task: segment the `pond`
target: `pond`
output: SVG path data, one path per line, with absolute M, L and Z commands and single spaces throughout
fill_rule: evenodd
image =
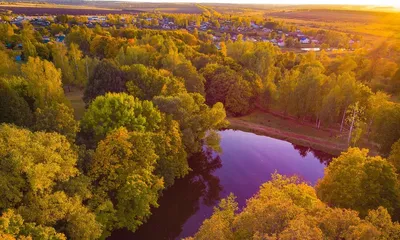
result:
M 324 169 L 332 158 L 329 154 L 306 147 L 298 146 L 285 141 L 241 131 L 227 130 L 220 132 L 222 153 L 218 154 L 205 150 L 201 153 L 196 154 L 189 159 L 190 166 L 193 170 L 185 178 L 177 180 L 171 188 L 163 192 L 163 196 L 159 200 L 159 207 L 152 210 L 152 217 L 134 233 L 124 230 L 115 231 L 109 239 L 113 240 L 130 239 L 179 239 L 193 235 L 199 228 L 204 220 L 210 217 L 213 211 L 213 207 L 218 204 L 219 200 L 227 196 L 232 192 L 236 195 L 240 208 L 244 206 L 246 200 L 255 194 L 263 183 L 271 179 L 271 175 L 275 172 L 286 175 L 297 175 L 314 186 L 319 178 L 323 177 Z

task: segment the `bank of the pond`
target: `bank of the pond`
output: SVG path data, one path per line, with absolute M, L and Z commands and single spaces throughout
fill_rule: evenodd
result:
M 235 130 L 239 130 L 247 132 L 251 132 L 257 134 L 271 137 L 291 142 L 295 144 L 320 150 L 334 155 L 338 155 L 344 151 L 348 148 L 347 144 L 339 143 L 327 140 L 323 138 L 314 137 L 309 135 L 302 134 L 298 134 L 293 132 L 281 130 L 281 129 L 273 127 L 269 127 L 265 125 L 255 123 L 238 118 L 227 118 L 230 123 L 229 128 Z
M 134 233 L 124 230 L 115 231 L 109 239 L 113 240 L 136 239 L 179 239 L 193 235 L 199 228 L 204 220 L 211 216 L 213 209 L 221 199 L 227 197 L 231 192 L 235 194 L 240 207 L 244 206 L 246 201 L 256 193 L 262 184 L 270 180 L 274 172 L 290 176 L 296 174 L 313 186 L 323 176 L 325 168 L 333 156 L 318 150 L 277 139 L 243 131 L 227 130 L 220 132 L 222 153 L 218 154 L 206 150 L 193 156 L 188 160 L 192 171 L 182 179 L 178 179 L 172 187 L 164 191 L 158 202 L 160 206 L 152 210 L 152 216 Z

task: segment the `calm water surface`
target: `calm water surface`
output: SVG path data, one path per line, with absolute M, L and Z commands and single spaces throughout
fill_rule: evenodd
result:
M 130 239 L 179 239 L 193 235 L 199 228 L 204 219 L 209 218 L 213 211 L 213 207 L 218 204 L 219 200 L 227 196 L 231 192 L 235 194 L 240 207 L 244 206 L 246 200 L 254 195 L 263 183 L 271 179 L 271 174 L 276 171 L 281 174 L 290 175 L 296 174 L 311 184 L 315 184 L 323 175 L 324 168 L 331 159 L 331 155 L 305 147 L 298 146 L 285 141 L 241 131 L 227 130 L 220 132 L 222 153 L 216 154 L 206 150 L 191 157 L 188 162 L 193 170 L 187 177 L 178 180 L 171 188 L 165 191 L 159 200 L 160 208 L 153 209 L 151 218 L 134 233 L 124 230 L 115 231 L 109 239 L 113 240 Z

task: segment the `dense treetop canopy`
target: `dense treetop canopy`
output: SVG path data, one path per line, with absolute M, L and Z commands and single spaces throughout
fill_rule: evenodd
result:
M 275 174 L 240 211 L 233 195 L 221 201 L 211 217 L 204 222 L 194 239 L 400 239 L 399 221 L 400 193 L 398 177 L 400 165 L 400 105 L 396 101 L 400 93 L 399 47 L 386 44 L 372 47 L 356 34 L 323 29 L 307 28 L 257 15 L 223 14 L 209 6 L 197 5 L 202 14 L 141 13 L 136 16 L 111 14 L 101 23 L 89 22 L 88 17 L 61 15 L 49 18 L 49 24 L 37 25 L 34 20 L 16 23 L 13 14 L 1 13 L 0 40 L 0 239 L 104 239 L 114 230 L 124 228 L 135 231 L 149 218 L 164 189 L 171 187 L 177 179 L 187 176 L 192 169 L 187 159 L 207 149 L 211 155 L 220 151 L 218 130 L 229 127 L 228 118 L 245 116 L 255 111 L 271 113 L 340 137 L 345 137 L 350 148 L 332 161 L 325 171 L 325 175 L 314 188 L 294 177 L 287 177 Z M 296 34 L 304 34 L 310 37 L 311 46 L 321 41 L 319 53 L 292 51 L 303 46 Z M 362 145 L 376 147 L 381 157 L 376 152 L 357 148 Z M 257 25 L 261 34 L 248 34 Z M 343 52 L 330 52 L 330 48 L 345 48 Z

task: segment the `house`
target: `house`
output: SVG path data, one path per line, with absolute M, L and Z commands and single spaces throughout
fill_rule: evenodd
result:
M 255 29 L 259 29 L 260 27 L 256 24 L 252 22 L 251 25 L 252 28 Z
M 168 25 L 166 24 L 165 24 L 163 24 L 162 27 L 163 29 L 167 29 L 168 30 L 172 28 Z
M 15 61 L 20 62 L 22 61 L 22 56 L 21 55 L 17 55 L 15 58 Z
M 277 45 L 280 47 L 284 47 L 285 46 L 285 42 L 281 39 L 279 41 L 278 39 Z
M 311 43 L 311 40 L 310 39 L 306 37 L 302 37 L 301 39 L 300 37 L 300 43 L 303 44 L 307 44 Z
M 254 38 L 253 37 L 249 37 L 248 39 L 247 37 L 247 41 L 256 42 L 258 41 Z
M 43 36 L 42 41 L 43 43 L 47 43 L 50 42 L 50 37 L 46 36 Z
M 64 34 L 59 34 L 55 35 L 56 37 L 56 42 L 60 42 L 60 43 L 64 42 L 65 36 Z
M 88 17 L 88 21 L 98 21 L 99 19 L 99 17 L 97 16 L 90 16 L 92 17 Z
M 268 33 L 272 32 L 272 30 L 268 28 L 263 28 L 262 30 L 263 32 Z
M 213 41 L 219 41 L 220 39 L 220 37 L 216 36 L 211 37 L 213 38 Z

